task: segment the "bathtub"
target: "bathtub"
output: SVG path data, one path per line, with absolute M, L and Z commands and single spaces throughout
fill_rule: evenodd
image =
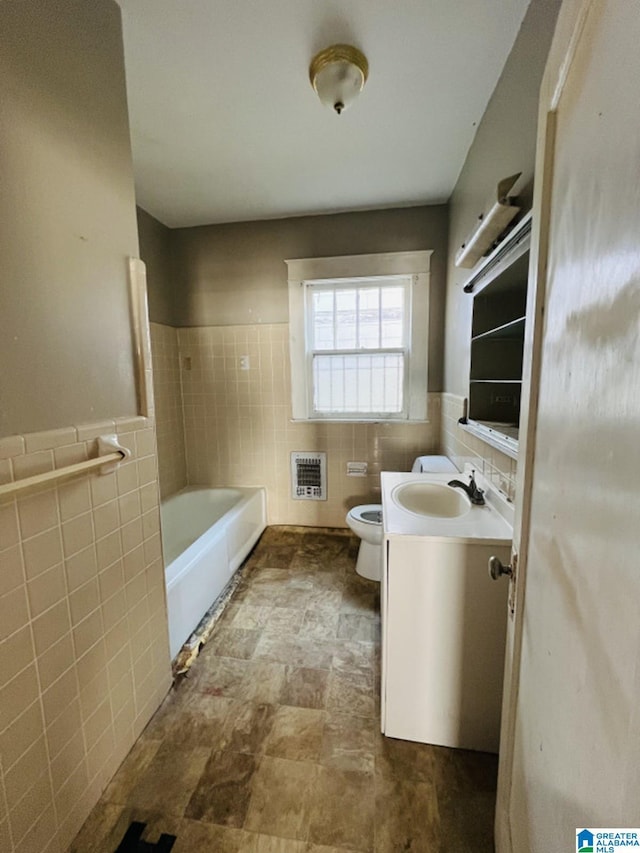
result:
M 161 504 L 162 536 L 164 550 L 171 659 L 175 657 L 206 612 L 225 588 L 234 573 L 247 556 L 266 526 L 266 494 L 264 488 L 212 488 L 188 487 L 165 501 Z

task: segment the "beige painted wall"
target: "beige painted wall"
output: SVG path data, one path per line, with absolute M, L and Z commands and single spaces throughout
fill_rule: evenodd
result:
M 497 85 L 486 109 L 450 200 L 449 254 L 447 271 L 445 368 L 444 391 L 463 396 L 468 396 L 469 361 L 472 297 L 461 290 L 471 271 L 456 268 L 454 264 L 455 253 L 473 227 L 474 223 L 500 179 L 519 172 L 523 173 L 517 188 L 524 212 L 531 209 L 536 136 L 538 93 L 559 6 L 559 0 L 534 0 L 530 6 Z
M 114 2 L 90 3 L 68 0 L 46 5 L 39 0 L 1 4 L 0 98 L 2 121 L 0 140 L 0 289 L 2 333 L 0 337 L 0 436 L 46 429 L 110 416 L 136 414 L 126 270 L 126 256 L 137 255 L 138 249 L 119 7 Z
M 472 296 L 461 289 L 472 271 L 455 268 L 454 257 L 500 179 L 518 172 L 524 173 L 516 188 L 524 214 L 532 207 L 538 97 L 539 89 L 560 2 L 556 0 L 536 0 L 530 6 L 498 83 L 482 119 L 450 201 L 450 222 L 446 301 L 444 393 L 442 399 L 441 449 L 461 467 L 468 461 L 481 471 L 511 499 L 515 498 L 517 462 L 461 429 L 457 423 L 464 413 L 464 400 L 468 395 L 472 306 Z
M 285 259 L 394 251 L 432 249 L 431 272 L 429 344 L 429 391 L 439 391 L 442 384 L 442 362 L 445 276 L 448 219 L 446 205 L 439 205 L 209 226 L 173 230 L 171 234 L 173 260 L 175 264 L 175 286 L 178 293 L 174 326 L 238 325 L 288 323 L 288 297 Z
M 171 267 L 170 249 L 171 230 L 138 206 L 136 209 L 141 258 L 146 266 L 148 289 L 149 320 L 153 323 L 175 326 L 175 306 L 178 300 L 178 292 L 174 285 Z

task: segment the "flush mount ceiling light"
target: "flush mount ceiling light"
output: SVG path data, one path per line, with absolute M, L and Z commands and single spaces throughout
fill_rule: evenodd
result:
M 363 88 L 368 76 L 368 61 L 363 53 L 352 45 L 338 44 L 326 48 L 314 56 L 310 64 L 309 75 L 311 83 L 323 104 L 332 108 L 339 115 L 350 105 Z

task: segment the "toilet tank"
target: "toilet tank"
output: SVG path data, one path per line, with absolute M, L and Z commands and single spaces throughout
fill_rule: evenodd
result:
M 447 456 L 439 455 L 424 455 L 416 458 L 412 467 L 412 472 L 417 473 L 459 473 L 459 469 L 454 464 Z

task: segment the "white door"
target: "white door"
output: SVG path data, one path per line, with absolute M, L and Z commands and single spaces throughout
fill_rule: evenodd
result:
M 535 853 L 576 850 L 576 827 L 640 826 L 640 4 L 636 0 L 564 0 L 541 92 L 532 267 L 531 306 L 538 321 L 529 328 L 531 394 L 524 407 L 524 450 L 519 472 L 519 513 L 514 540 L 519 559 L 515 618 L 510 620 L 496 823 L 496 846 L 499 853 Z

